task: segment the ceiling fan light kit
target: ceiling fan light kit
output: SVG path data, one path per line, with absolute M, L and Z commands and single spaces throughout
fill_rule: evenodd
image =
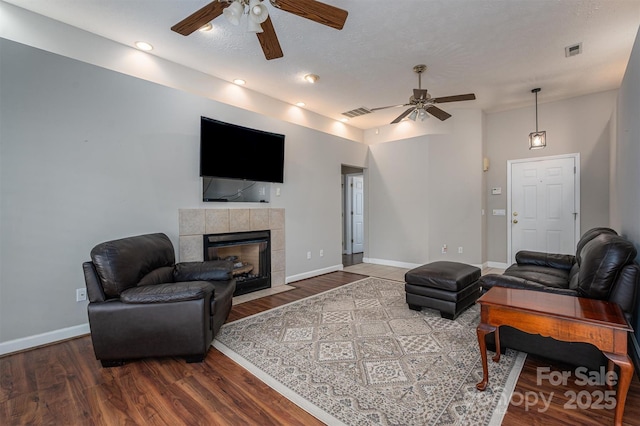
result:
M 248 7 L 248 31 L 256 33 L 266 59 L 271 60 L 284 56 L 267 8 L 262 0 L 214 0 L 171 27 L 171 30 L 185 36 L 190 34 L 222 15 L 233 25 L 239 25 L 242 16 Z M 348 15 L 348 11 L 314 0 L 269 0 L 270 6 L 336 29 L 341 30 L 345 23 Z
M 535 105 L 536 127 L 536 131 L 529 134 L 529 150 L 537 149 L 541 149 L 546 147 L 546 131 L 538 131 L 538 105 L 537 94 L 542 90 L 539 88 L 534 88 L 531 92 L 535 94 Z
M 406 106 L 410 107 L 390 123 L 395 124 L 408 118 L 414 121 L 418 118 L 422 121 L 430 115 L 434 116 L 440 120 L 443 121 L 451 117 L 452 115 L 435 106 L 436 103 L 454 102 L 458 101 L 475 100 L 476 98 L 474 93 L 435 98 L 432 98 L 426 89 L 421 89 L 421 74 L 427 70 L 427 65 L 420 64 L 413 67 L 413 71 L 418 75 L 418 89 L 413 89 L 413 94 L 409 99 L 409 103 L 375 108 L 370 108 L 362 107 L 355 110 L 345 112 L 341 114 L 349 117 L 353 117 L 384 109 Z
M 244 12 L 244 4 L 238 1 L 234 1 L 232 4 L 223 10 L 223 14 L 227 21 L 231 23 L 232 25 L 237 26 L 239 25 L 241 16 Z
M 263 31 L 261 24 L 251 19 L 249 19 L 247 24 L 248 32 L 259 33 L 265 32 Z
M 266 7 L 261 0 L 251 0 L 249 4 L 249 14 L 250 20 L 256 23 L 260 24 L 264 22 L 268 17 L 268 11 Z

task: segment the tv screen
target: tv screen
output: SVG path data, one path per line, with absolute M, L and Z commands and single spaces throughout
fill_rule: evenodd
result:
M 201 117 L 200 170 L 200 176 L 268 182 L 284 183 L 284 135 L 253 129 L 219 121 L 205 117 Z

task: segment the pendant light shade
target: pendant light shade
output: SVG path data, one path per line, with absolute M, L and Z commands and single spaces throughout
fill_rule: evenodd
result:
M 541 149 L 546 147 L 546 131 L 538 131 L 538 107 L 537 94 L 542 90 L 539 88 L 534 88 L 531 92 L 535 94 L 535 101 L 536 123 L 536 131 L 529 134 L 529 150 L 537 149 Z

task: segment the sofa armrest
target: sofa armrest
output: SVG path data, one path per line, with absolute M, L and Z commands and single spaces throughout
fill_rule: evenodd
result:
M 85 282 L 90 302 L 102 302 L 106 300 L 106 298 L 101 284 L 94 265 L 92 261 L 82 263 Z
M 520 265 L 534 265 L 566 270 L 570 270 L 574 264 L 576 260 L 575 256 L 571 255 L 539 252 L 522 250 L 516 254 L 516 262 Z
M 549 287 L 539 283 L 522 278 L 513 276 L 494 274 L 488 274 L 480 277 L 479 282 L 483 292 L 484 292 L 495 286 L 500 287 L 546 292 L 551 293 L 564 295 L 577 296 L 578 295 L 576 290 L 558 288 L 554 287 Z
M 207 294 L 211 294 L 215 291 L 213 285 L 205 281 L 194 281 L 188 282 L 169 283 L 134 287 L 121 292 L 120 299 L 123 303 L 131 304 L 171 303 L 175 302 L 202 299 L 205 298 Z
M 225 281 L 232 280 L 233 262 L 221 260 L 211 260 L 213 261 L 195 262 L 182 262 L 175 265 L 173 275 L 176 282 L 183 281 Z

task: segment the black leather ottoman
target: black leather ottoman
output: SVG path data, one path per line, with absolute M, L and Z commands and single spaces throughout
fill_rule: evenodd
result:
M 476 267 L 458 262 L 438 261 L 412 269 L 405 274 L 405 282 L 406 300 L 411 310 L 420 310 L 424 307 L 440 310 L 441 318 L 454 319 L 464 310 L 473 304 L 479 296 L 480 288 L 478 280 L 481 275 L 481 270 Z

